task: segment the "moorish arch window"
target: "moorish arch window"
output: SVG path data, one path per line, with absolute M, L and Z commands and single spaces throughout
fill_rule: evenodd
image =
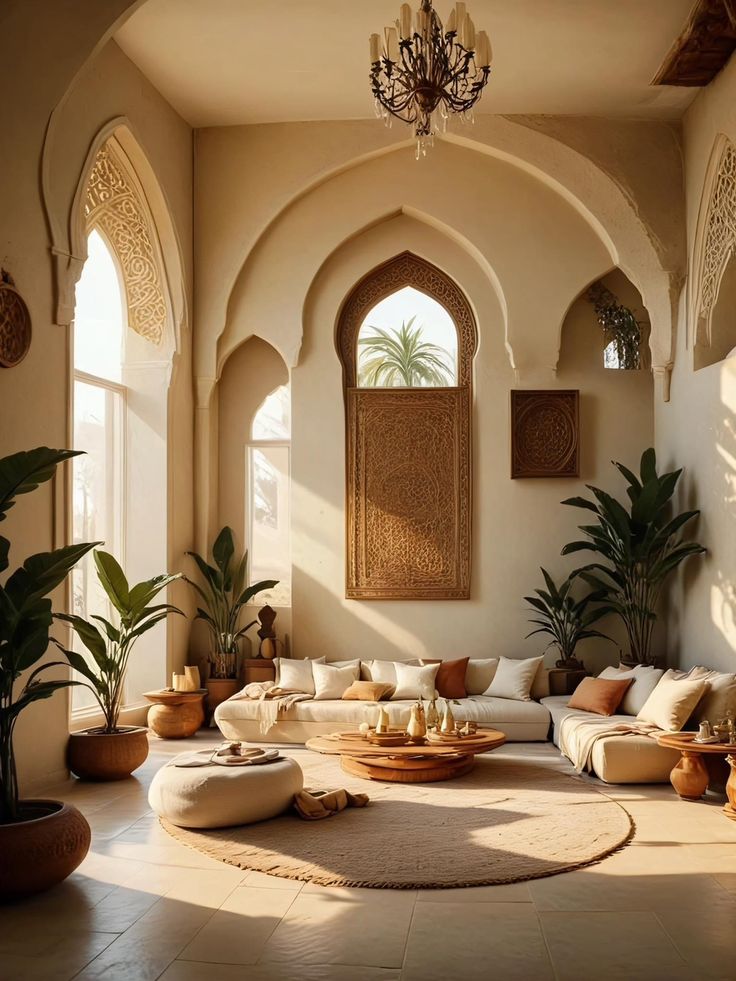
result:
M 467 299 L 455 282 L 438 268 L 410 253 L 403 253 L 380 266 L 363 278 L 347 296 L 338 317 L 336 343 L 342 364 L 346 429 L 346 597 L 356 599 L 464 599 L 470 597 L 471 533 L 472 364 L 477 345 L 476 323 Z

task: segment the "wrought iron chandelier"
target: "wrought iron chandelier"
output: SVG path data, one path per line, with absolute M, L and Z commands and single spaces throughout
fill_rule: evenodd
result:
M 429 0 L 423 0 L 414 17 L 409 3 L 402 3 L 395 26 L 385 27 L 383 45 L 379 34 L 370 35 L 371 84 L 377 115 L 390 125 L 393 116 L 412 126 L 417 143 L 417 160 L 432 145 L 435 132 L 444 132 L 451 113 L 472 122 L 472 109 L 479 99 L 488 80 L 492 55 L 490 40 L 485 31 L 477 31 L 464 2 L 458 2 L 449 17 L 445 28 Z

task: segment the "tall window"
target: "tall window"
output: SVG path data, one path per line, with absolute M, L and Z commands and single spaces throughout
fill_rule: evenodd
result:
M 104 541 L 104 547 L 123 563 L 125 506 L 124 479 L 126 390 L 121 383 L 123 346 L 124 307 L 115 260 L 100 234 L 93 230 L 88 239 L 88 257 L 76 290 L 76 307 L 74 327 L 74 373 L 73 414 L 74 447 L 86 453 L 73 461 L 73 542 Z M 73 613 L 88 618 L 95 614 L 110 617 L 109 601 L 97 581 L 92 555 L 88 555 L 75 569 L 73 575 Z M 73 712 L 83 712 L 97 704 L 87 688 L 76 687 L 71 690 Z
M 449 312 L 436 300 L 412 286 L 405 286 L 392 293 L 377 303 L 364 317 L 358 336 L 358 379 L 360 387 L 438 387 L 455 385 L 457 378 L 457 330 Z
M 291 437 L 290 392 L 288 385 L 282 385 L 267 397 L 254 415 L 247 452 L 247 469 L 246 482 L 247 494 L 246 511 L 248 524 L 249 570 L 250 583 L 266 579 L 276 579 L 280 584 L 269 594 L 269 602 L 275 606 L 291 606 L 290 503 L 290 441 Z

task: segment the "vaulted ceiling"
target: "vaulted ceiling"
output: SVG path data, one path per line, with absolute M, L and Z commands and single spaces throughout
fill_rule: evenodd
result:
M 396 19 L 399 0 L 161 0 L 148 0 L 116 34 L 117 42 L 184 118 L 196 127 L 280 121 L 368 118 L 374 114 L 368 82 L 368 35 Z M 686 20 L 694 0 L 469 0 L 468 7 L 478 27 L 489 31 L 494 49 L 493 77 L 476 111 L 493 114 L 567 114 L 670 119 L 679 118 L 698 90 L 649 85 Z M 439 15 L 446 18 L 451 5 L 449 0 L 436 0 Z

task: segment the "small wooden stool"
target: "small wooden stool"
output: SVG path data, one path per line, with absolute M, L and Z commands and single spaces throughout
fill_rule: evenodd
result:
M 184 692 L 170 691 L 146 692 L 143 697 L 154 703 L 148 711 L 148 726 L 159 738 L 170 739 L 186 738 L 193 735 L 205 722 L 203 702 L 207 690 L 202 690 Z

